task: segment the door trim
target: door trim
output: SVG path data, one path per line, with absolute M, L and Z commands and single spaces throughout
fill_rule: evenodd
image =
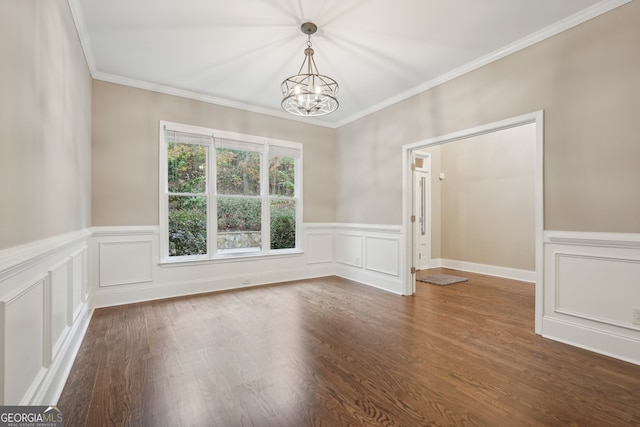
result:
M 536 154 L 535 187 L 535 268 L 536 275 L 535 292 L 535 333 L 542 335 L 544 291 L 544 257 L 543 250 L 544 228 L 544 186 L 543 166 L 544 156 L 543 150 L 544 126 L 544 117 L 543 110 L 534 112 L 452 133 L 404 145 L 402 149 L 402 229 L 400 261 L 402 286 L 404 295 L 414 295 L 415 273 L 410 273 L 413 262 L 413 251 L 412 224 L 411 220 L 412 208 L 413 175 L 411 166 L 415 153 L 419 149 L 511 128 L 532 123 L 536 124 Z

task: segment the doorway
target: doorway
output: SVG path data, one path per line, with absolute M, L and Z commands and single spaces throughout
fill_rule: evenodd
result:
M 413 174 L 413 212 L 412 216 L 413 228 L 413 242 L 414 265 L 417 270 L 426 269 L 430 267 L 431 253 L 431 178 L 431 158 L 430 154 L 417 153 L 412 164 Z
M 401 257 L 402 273 L 402 279 L 406 295 L 413 295 L 415 291 L 415 272 L 420 268 L 421 242 L 422 237 L 420 224 L 414 216 L 418 202 L 414 203 L 415 193 L 421 191 L 413 184 L 419 179 L 412 165 L 420 154 L 419 150 L 440 145 L 451 142 L 491 133 L 528 124 L 535 124 L 535 188 L 534 192 L 535 226 L 535 312 L 535 330 L 537 334 L 542 334 L 543 296 L 543 163 L 543 111 L 536 112 L 442 136 L 403 146 L 403 233 L 405 237 L 404 252 Z

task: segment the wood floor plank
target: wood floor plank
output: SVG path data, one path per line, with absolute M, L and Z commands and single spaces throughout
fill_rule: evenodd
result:
M 64 406 L 66 426 L 432 426 L 566 426 L 640 426 L 640 367 L 543 338 L 534 334 L 534 286 L 528 283 L 437 268 L 418 275 L 437 273 L 464 275 L 470 281 L 442 287 L 418 282 L 416 296 L 402 297 L 336 277 L 323 278 L 96 310 L 58 405 Z

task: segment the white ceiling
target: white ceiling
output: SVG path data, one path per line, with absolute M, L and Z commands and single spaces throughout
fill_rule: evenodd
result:
M 334 113 L 307 121 L 335 127 L 419 92 L 437 83 L 494 60 L 618 6 L 629 0 L 269 0 L 69 0 L 91 71 L 94 78 L 175 94 L 284 117 L 290 117 L 280 110 L 280 82 L 300 69 L 307 38 L 299 29 L 306 20 L 316 23 L 320 29 L 312 38 L 316 62 L 320 72 L 336 79 L 340 85 L 339 99 L 340 108 Z

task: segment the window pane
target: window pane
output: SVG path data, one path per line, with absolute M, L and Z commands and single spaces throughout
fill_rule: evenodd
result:
M 169 196 L 169 256 L 176 256 L 199 255 L 207 253 L 207 197 Z
M 226 149 L 216 149 L 217 179 L 217 194 L 236 195 L 260 195 L 260 153 Z
M 288 157 L 271 156 L 269 159 L 269 194 L 273 195 L 289 197 L 293 197 L 295 193 L 295 159 Z
M 271 222 L 270 231 L 271 249 L 291 249 L 296 247 L 296 201 L 288 199 L 275 199 L 271 201 Z
M 219 251 L 244 251 L 248 249 L 261 250 L 261 201 L 259 198 L 231 197 L 219 197 L 217 205 L 218 217 L 218 239 L 217 246 Z
M 168 190 L 172 193 L 204 193 L 206 190 L 206 179 L 207 147 L 199 145 L 172 143 L 168 145 Z

